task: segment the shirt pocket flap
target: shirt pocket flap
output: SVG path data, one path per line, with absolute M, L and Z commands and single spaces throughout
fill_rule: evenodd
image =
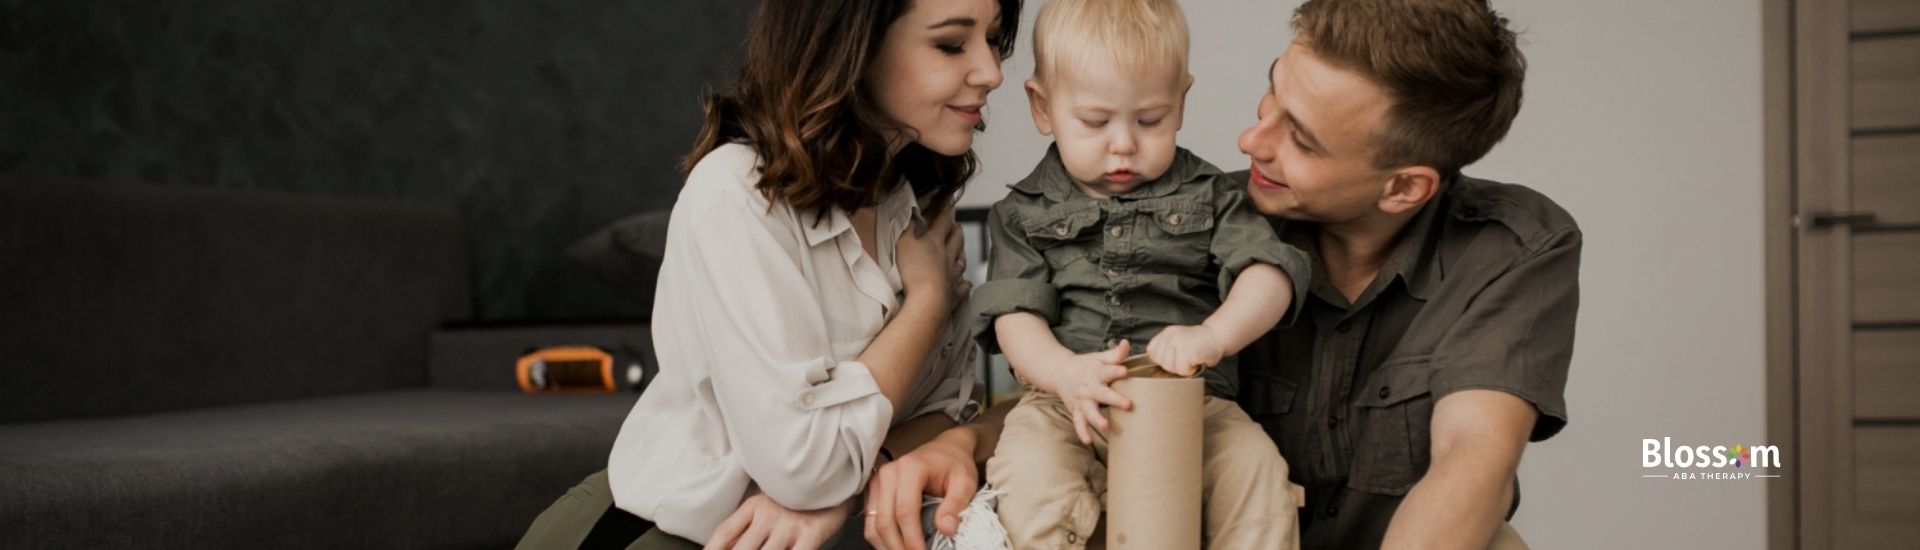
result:
M 1390 359 L 1369 377 L 1369 384 L 1362 389 L 1356 400 L 1359 407 L 1378 408 L 1389 407 L 1426 394 L 1430 393 L 1431 355 L 1422 355 Z
M 1245 383 L 1238 401 L 1250 415 L 1282 415 L 1290 411 L 1298 388 L 1296 382 L 1271 374 L 1249 371 L 1243 379 Z
M 1057 207 L 1026 220 L 1023 228 L 1031 244 L 1037 249 L 1046 249 L 1067 242 L 1078 240 L 1099 222 L 1101 213 L 1097 204 L 1087 202 L 1083 204 L 1069 207 Z
M 1188 202 L 1169 202 L 1156 204 L 1150 208 L 1155 222 L 1165 232 L 1172 235 L 1181 235 L 1210 230 L 1214 227 L 1214 216 L 1212 210 L 1205 205 Z

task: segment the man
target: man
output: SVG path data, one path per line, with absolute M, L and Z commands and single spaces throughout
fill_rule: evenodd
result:
M 1252 158 L 1248 196 L 1287 242 L 1310 252 L 1313 278 L 1298 321 L 1273 331 L 1241 354 L 1240 401 L 1275 440 L 1307 494 L 1300 520 L 1305 548 L 1450 548 L 1525 547 L 1506 523 L 1518 505 L 1517 467 L 1527 442 L 1548 439 L 1566 425 L 1564 390 L 1572 349 L 1582 235 L 1567 212 L 1531 189 L 1466 177 L 1459 170 L 1484 156 L 1505 134 L 1519 109 L 1525 62 L 1505 21 L 1481 0 L 1311 0 L 1294 13 L 1295 39 L 1268 72 L 1271 89 L 1260 102 L 1258 122 L 1240 136 L 1240 148 Z

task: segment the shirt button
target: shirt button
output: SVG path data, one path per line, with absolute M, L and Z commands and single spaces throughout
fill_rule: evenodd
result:
M 1168 222 L 1171 224 L 1176 225 L 1180 224 L 1181 220 L 1181 216 L 1178 214 L 1173 214 L 1168 217 Z
M 1055 225 L 1055 232 L 1057 236 L 1064 237 L 1069 234 L 1069 228 L 1067 224 L 1063 222 Z
M 1071 532 L 1067 534 L 1067 539 L 1070 544 L 1077 543 L 1078 539 L 1077 534 Z
M 1116 294 L 1112 294 L 1110 293 L 1108 297 L 1109 303 L 1116 306 L 1120 304 L 1120 297 Z
M 1107 348 L 1117 347 L 1120 341 L 1119 339 L 1115 338 L 1107 339 L 1105 343 Z
M 1388 398 L 1391 394 L 1389 387 L 1382 387 L 1378 393 L 1379 396 L 1382 400 Z
M 1110 278 L 1116 277 L 1118 276 L 1117 271 L 1111 268 L 1108 268 L 1104 270 L 1106 276 Z
M 814 401 L 814 396 L 809 393 L 807 394 L 802 394 L 800 400 L 801 404 L 804 406 L 811 406 Z
M 1123 227 L 1119 226 L 1114 226 L 1109 229 L 1109 234 L 1114 237 L 1118 237 L 1122 236 L 1123 232 Z
M 1336 326 L 1335 330 L 1339 333 L 1347 333 L 1351 328 L 1351 323 L 1347 321 L 1343 321 Z

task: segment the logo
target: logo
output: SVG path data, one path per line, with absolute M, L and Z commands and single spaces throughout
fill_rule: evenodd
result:
M 1642 474 L 1642 478 L 1661 478 L 1679 480 L 1737 480 L 1779 478 L 1770 470 L 1781 467 L 1779 447 L 1769 445 L 1722 445 L 1674 446 L 1671 436 L 1658 439 L 1642 439 L 1642 469 L 1667 471 L 1663 473 Z

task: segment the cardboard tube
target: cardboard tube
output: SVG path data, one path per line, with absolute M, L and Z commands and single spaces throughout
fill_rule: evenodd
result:
M 1172 550 L 1201 548 L 1203 422 L 1205 382 L 1198 378 L 1156 377 L 1161 369 L 1134 369 L 1131 377 L 1114 382 L 1113 388 L 1130 399 L 1135 407 L 1130 411 L 1110 410 L 1111 428 L 1108 433 L 1107 480 L 1107 547 L 1113 549 Z M 1137 360 L 1128 360 L 1128 367 L 1137 367 Z

